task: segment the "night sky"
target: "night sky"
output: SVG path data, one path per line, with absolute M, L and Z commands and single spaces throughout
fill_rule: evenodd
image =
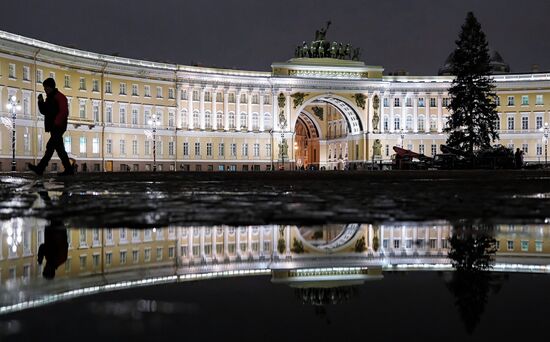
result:
M 274 1 L 240 0 L 183 1 L 179 0 L 105 0 L 83 1 L 65 0 L 47 1 L 26 0 L 14 1 L 3 7 L 0 29 L 57 44 L 90 51 L 148 60 L 251 70 L 269 70 L 272 62 L 285 61 L 292 57 L 296 45 L 304 40 L 311 41 L 316 30 L 324 26 L 327 20 L 333 21 L 326 39 L 350 43 L 361 48 L 361 59 L 370 65 L 383 65 L 387 72 L 405 70 L 414 75 L 435 75 L 452 49 L 467 12 L 473 10 L 486 34 L 491 47 L 498 51 L 510 65 L 513 72 L 529 71 L 532 64 L 539 64 L 541 70 L 550 70 L 550 27 L 548 20 L 550 1 L 544 0 L 387 0 L 383 1 L 357 0 L 284 0 Z

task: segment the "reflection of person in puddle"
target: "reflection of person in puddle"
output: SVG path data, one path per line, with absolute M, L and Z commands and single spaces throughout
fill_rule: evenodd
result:
M 38 253 L 38 261 L 39 265 L 42 265 L 43 259 L 46 258 L 46 263 L 43 269 L 43 277 L 47 279 L 53 279 L 55 276 L 55 270 L 67 260 L 68 252 L 67 232 L 62 223 L 62 222 L 53 219 L 50 224 L 45 228 L 44 239 L 44 243 L 39 246 Z

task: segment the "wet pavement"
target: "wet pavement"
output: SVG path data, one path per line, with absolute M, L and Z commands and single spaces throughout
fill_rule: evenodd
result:
M 78 227 L 149 227 L 174 225 L 315 224 L 360 222 L 377 223 L 397 221 L 471 220 L 492 223 L 548 223 L 550 216 L 550 171 L 414 171 L 370 172 L 269 172 L 231 173 L 90 173 L 67 177 L 48 175 L 37 177 L 30 173 L 0 173 L 0 221 L 15 218 L 40 218 L 49 220 L 56 224 Z

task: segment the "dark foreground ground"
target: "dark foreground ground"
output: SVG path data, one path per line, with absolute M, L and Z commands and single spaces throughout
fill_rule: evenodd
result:
M 77 227 L 134 227 L 178 225 L 191 225 L 314 224 L 337 223 L 378 223 L 395 221 L 470 220 L 491 223 L 542 223 L 550 221 L 550 171 L 392 171 L 370 172 L 299 172 L 241 173 L 90 173 L 67 177 L 48 175 L 37 177 L 29 173 L 0 173 L 0 219 L 23 218 L 44 218 L 54 223 Z

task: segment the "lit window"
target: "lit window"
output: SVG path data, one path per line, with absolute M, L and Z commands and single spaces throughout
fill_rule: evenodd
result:
M 538 105 L 543 105 L 544 101 L 543 103 L 543 95 L 536 95 L 536 100 L 535 104 Z
M 522 95 L 521 100 L 521 105 L 529 105 L 529 99 L 528 95 Z

